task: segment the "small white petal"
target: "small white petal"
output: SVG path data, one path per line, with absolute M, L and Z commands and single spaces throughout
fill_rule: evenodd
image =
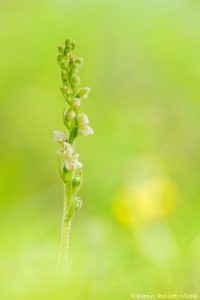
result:
M 62 142 L 62 148 L 59 148 L 57 151 L 57 155 L 68 155 L 66 156 L 70 157 L 72 156 L 74 151 L 72 147 L 68 142 L 64 142 L 63 144 Z
M 79 154 L 73 154 L 75 155 L 68 156 L 67 160 L 64 163 L 65 166 L 67 170 L 71 171 L 74 170 L 79 169 L 83 167 L 82 162 L 81 164 L 78 160 L 79 156 Z
M 83 168 L 83 164 L 78 161 L 75 161 L 74 164 L 75 165 L 75 169 L 78 169 Z
M 68 142 L 64 142 L 63 144 L 64 148 L 64 154 L 72 155 L 74 151 L 72 147 Z
M 62 143 L 65 142 L 66 138 L 64 133 L 60 131 L 55 131 L 53 132 L 54 136 L 54 139 L 52 139 L 56 142 Z
M 69 161 L 65 161 L 64 163 L 65 167 L 68 171 L 72 170 L 71 165 Z
M 79 159 L 80 155 L 76 153 L 76 154 L 73 155 L 73 159 L 74 161 Z

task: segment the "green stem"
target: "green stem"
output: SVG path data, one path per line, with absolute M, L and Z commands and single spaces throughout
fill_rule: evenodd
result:
M 59 260 L 58 264 L 60 274 L 63 276 L 66 274 L 67 268 L 67 260 L 69 252 L 70 237 L 71 225 L 71 219 L 68 219 L 68 210 L 70 205 L 72 192 L 72 180 L 73 174 L 74 173 L 70 172 L 66 183 L 64 186 L 64 205 L 62 221 L 61 228 L 61 234 L 60 249 Z

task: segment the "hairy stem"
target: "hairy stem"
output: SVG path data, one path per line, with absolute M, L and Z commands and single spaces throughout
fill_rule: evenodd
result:
M 67 265 L 67 261 L 69 250 L 70 239 L 71 223 L 71 218 L 69 221 L 68 216 L 68 210 L 70 205 L 71 199 L 72 182 L 71 180 L 72 176 L 70 173 L 70 178 L 69 176 L 68 180 L 64 186 L 64 204 L 62 221 L 61 228 L 61 239 L 60 244 L 59 265 L 59 271 L 62 276 L 66 275 Z

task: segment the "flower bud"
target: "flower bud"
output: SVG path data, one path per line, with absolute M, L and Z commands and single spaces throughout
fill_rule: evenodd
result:
M 76 187 L 80 186 L 81 182 L 81 180 L 80 176 L 77 176 L 73 178 L 73 183 L 72 181 L 73 188 L 78 188 Z
M 71 79 L 71 82 L 72 86 L 76 86 L 80 84 L 80 77 L 76 75 L 73 75 Z
M 73 63 L 70 68 L 70 72 L 73 74 L 74 73 L 78 73 L 78 68 L 77 64 L 75 64 Z
M 74 42 L 73 40 L 71 43 L 71 49 L 73 50 L 75 48 L 76 44 L 75 40 Z
M 91 89 L 88 87 L 83 88 L 79 89 L 77 96 L 80 98 L 86 99 L 88 96 Z
M 82 64 L 83 62 L 83 58 L 79 57 L 78 57 L 74 59 L 74 63 L 78 64 Z
M 59 64 L 62 60 L 63 56 L 60 54 L 58 54 L 57 59 L 57 60 Z
M 67 63 L 68 63 L 66 59 L 63 58 L 60 63 L 60 65 L 62 69 L 66 69 L 67 67 Z
M 74 202 L 75 206 L 76 207 L 74 207 L 76 212 L 78 210 L 82 207 L 82 201 L 80 197 L 76 197 L 75 200 L 75 204 Z
M 68 40 L 65 42 L 64 55 L 67 56 L 69 54 L 72 48 L 71 46 L 71 42 L 67 42 Z
M 65 176 L 66 175 L 69 170 L 70 172 L 70 167 L 67 161 L 64 161 L 63 166 L 63 175 Z
M 89 120 L 87 116 L 88 115 L 86 115 L 82 113 L 80 113 L 77 118 L 78 125 L 82 126 L 83 125 L 89 124 Z
M 64 86 L 60 88 L 62 93 L 64 94 L 62 95 L 66 95 L 71 93 L 71 91 L 69 87 L 65 85 Z
M 76 114 L 77 113 L 73 112 L 75 111 L 70 109 L 68 110 L 64 113 L 65 118 L 69 121 L 73 120 L 75 118 Z
M 61 70 L 61 75 L 62 79 L 67 79 L 67 71 L 64 69 Z
M 93 129 L 89 126 L 88 125 L 84 125 L 78 128 L 78 133 L 81 135 L 86 136 L 94 134 L 94 133 Z
M 71 45 L 71 39 L 67 38 L 69 39 L 66 39 L 65 44 L 66 47 L 70 45 Z
M 78 98 L 74 98 L 71 103 L 71 107 L 75 109 L 78 109 L 76 108 L 80 107 L 80 99 Z
M 58 53 L 63 54 L 64 50 L 64 46 L 62 45 L 58 45 L 57 47 Z
M 66 56 L 70 53 L 71 49 L 70 47 L 66 47 L 64 51 L 64 55 Z

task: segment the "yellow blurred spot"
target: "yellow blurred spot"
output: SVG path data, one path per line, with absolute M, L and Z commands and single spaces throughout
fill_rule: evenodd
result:
M 173 210 L 176 205 L 178 192 L 176 187 L 173 182 L 168 179 L 164 177 L 155 177 L 147 179 L 139 185 L 135 186 L 129 186 L 125 187 L 120 191 L 115 200 L 113 207 L 114 213 L 120 223 L 131 226 L 135 227 L 139 227 L 144 224 L 148 222 L 155 221 L 158 219 L 163 218 L 170 214 Z
M 137 208 L 136 207 L 136 203 L 135 192 L 133 188 L 131 187 L 124 187 L 118 195 L 115 202 L 113 206 L 114 212 L 117 218 L 121 223 L 125 225 L 129 225 L 133 223 L 137 224 L 137 214 L 135 213 Z

